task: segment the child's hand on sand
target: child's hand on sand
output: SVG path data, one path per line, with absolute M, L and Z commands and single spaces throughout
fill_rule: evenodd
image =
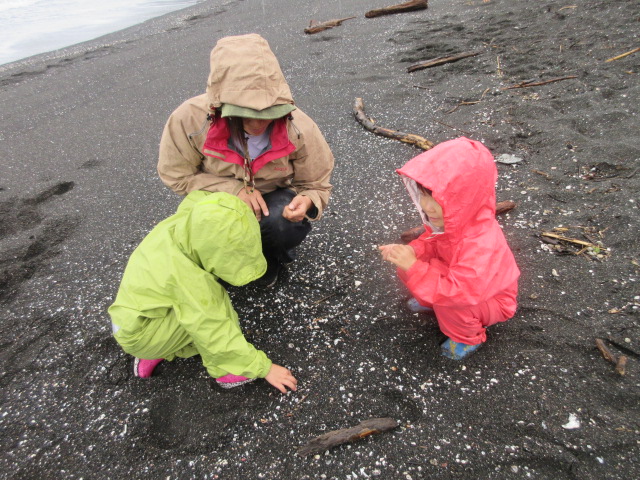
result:
M 377 247 L 381 250 L 383 260 L 390 262 L 405 271 L 409 269 L 417 260 L 414 250 L 411 246 L 399 244 L 390 244 Z
M 297 380 L 287 368 L 274 364 L 272 364 L 269 372 L 265 378 L 266 381 L 283 393 L 286 393 L 287 387 L 293 391 L 297 391 Z

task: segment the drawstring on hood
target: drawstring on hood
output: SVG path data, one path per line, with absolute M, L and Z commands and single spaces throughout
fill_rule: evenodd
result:
M 295 124 L 293 120 L 294 120 L 292 115 L 287 116 L 287 120 L 289 120 L 290 124 L 295 131 L 298 139 L 300 139 L 301 135 L 301 133 L 297 126 Z

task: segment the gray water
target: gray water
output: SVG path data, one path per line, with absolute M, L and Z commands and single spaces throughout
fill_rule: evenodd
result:
M 137 24 L 152 18 L 199 3 L 204 0 L 0 0 L 0 65 L 90 40 Z

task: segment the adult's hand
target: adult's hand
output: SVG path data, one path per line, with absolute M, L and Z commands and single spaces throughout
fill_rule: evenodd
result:
M 310 209 L 313 204 L 310 198 L 306 196 L 300 195 L 296 195 L 292 200 L 283 210 L 282 216 L 291 222 L 296 223 L 301 221 L 305 218 L 306 212 Z
M 405 271 L 409 269 L 417 260 L 415 252 L 411 246 L 398 244 L 390 244 L 377 247 L 381 250 L 383 260 L 390 262 Z
M 267 206 L 261 194 L 258 190 L 254 189 L 253 192 L 250 191 L 246 188 L 242 188 L 237 195 L 242 201 L 244 201 L 255 214 L 258 221 L 260 221 L 263 215 L 265 216 L 269 216 L 269 211 Z
M 286 393 L 288 387 L 291 391 L 296 391 L 297 387 L 297 380 L 287 368 L 272 363 L 270 370 L 265 379 L 269 383 L 283 393 Z

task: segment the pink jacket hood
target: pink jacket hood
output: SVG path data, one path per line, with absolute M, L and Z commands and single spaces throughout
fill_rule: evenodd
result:
M 463 231 L 486 221 L 494 221 L 495 213 L 495 185 L 497 178 L 497 171 L 492 154 L 482 143 L 463 137 L 444 142 L 414 158 L 397 171 L 401 175 L 414 202 L 425 223 L 430 226 L 419 204 L 419 197 L 415 182 L 432 191 L 433 198 L 439 203 L 443 210 L 444 232 L 454 238 L 459 237 Z

